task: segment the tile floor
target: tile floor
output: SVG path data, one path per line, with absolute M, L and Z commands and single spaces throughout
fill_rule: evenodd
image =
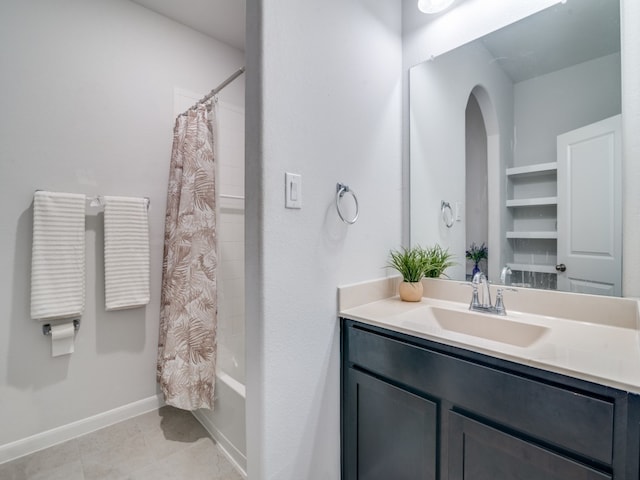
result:
M 35 453 L 0 465 L 0 479 L 5 480 L 181 480 L 243 480 L 241 476 L 220 452 L 216 444 L 196 419 L 188 412 L 167 406 L 162 408 Z

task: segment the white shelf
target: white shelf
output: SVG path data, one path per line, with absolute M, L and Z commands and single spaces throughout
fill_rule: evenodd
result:
M 506 234 L 506 238 L 511 239 L 557 239 L 558 235 L 556 231 L 540 231 L 536 232 L 518 231 L 507 231 Z
M 509 176 L 524 175 L 546 173 L 552 173 L 557 171 L 557 162 L 548 162 L 550 163 L 545 163 L 530 165 L 519 167 L 514 167 L 506 169 L 506 175 Z
M 538 206 L 557 205 L 558 201 L 558 197 L 540 197 L 538 198 L 533 198 L 517 199 L 507 200 L 506 205 L 508 207 L 515 207 Z
M 549 273 L 556 274 L 555 265 L 539 265 L 516 263 L 507 263 L 507 265 L 511 270 L 522 271 L 534 272 L 541 273 Z
M 541 255 L 545 253 L 555 256 L 557 248 L 558 231 L 552 230 L 553 222 L 556 218 L 558 201 L 557 190 L 557 175 L 558 165 L 556 161 L 544 163 L 506 168 L 505 173 L 509 191 L 503 210 L 513 220 L 511 231 L 507 231 L 505 235 L 513 250 L 513 254 L 521 263 L 507 263 L 512 270 L 518 271 L 551 274 L 556 274 L 555 265 L 542 265 L 523 263 L 521 262 L 531 258 L 524 253 L 537 253 Z

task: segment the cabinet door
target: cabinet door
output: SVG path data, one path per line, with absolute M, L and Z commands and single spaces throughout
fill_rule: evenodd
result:
M 346 372 L 345 384 L 346 388 L 343 409 L 344 446 L 343 451 L 344 480 L 436 480 L 436 453 L 437 405 L 423 398 L 350 368 Z
M 449 480 L 568 480 L 572 479 L 589 480 L 599 480 L 612 479 L 610 475 L 598 471 L 553 452 L 451 411 L 449 417 Z

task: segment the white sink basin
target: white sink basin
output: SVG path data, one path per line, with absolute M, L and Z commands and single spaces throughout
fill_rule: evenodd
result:
M 434 320 L 442 329 L 463 334 L 521 347 L 529 347 L 538 340 L 547 332 L 548 328 L 538 325 L 513 321 L 504 317 L 469 311 L 464 311 L 430 306 L 429 311 Z

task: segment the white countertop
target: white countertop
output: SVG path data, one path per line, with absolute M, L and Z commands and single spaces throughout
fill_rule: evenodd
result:
M 403 302 L 396 296 L 384 295 L 395 291 L 396 280 L 385 279 L 372 285 L 363 284 L 340 288 L 339 315 L 345 318 L 511 361 L 640 394 L 640 337 L 637 325 L 637 301 L 629 299 L 616 299 L 575 294 L 523 290 L 509 298 L 505 295 L 508 317 L 502 317 L 483 313 L 469 312 L 467 303 L 458 300 L 461 294 L 454 282 L 437 283 L 434 297 L 423 297 L 421 302 Z M 571 307 L 575 304 L 576 308 L 588 305 L 588 311 L 597 313 L 580 312 L 585 321 L 572 317 Z M 539 308 L 529 308 L 534 311 L 518 311 L 518 307 L 537 303 Z M 558 316 L 548 315 L 550 306 L 557 303 Z M 434 281 L 428 279 L 425 290 L 427 296 Z M 449 289 L 458 289 L 455 295 L 450 294 Z M 463 329 L 456 327 L 462 318 Z M 380 282 L 384 282 L 384 288 L 380 288 Z M 469 297 L 470 291 L 463 290 Z M 536 298 L 524 298 L 531 295 Z

